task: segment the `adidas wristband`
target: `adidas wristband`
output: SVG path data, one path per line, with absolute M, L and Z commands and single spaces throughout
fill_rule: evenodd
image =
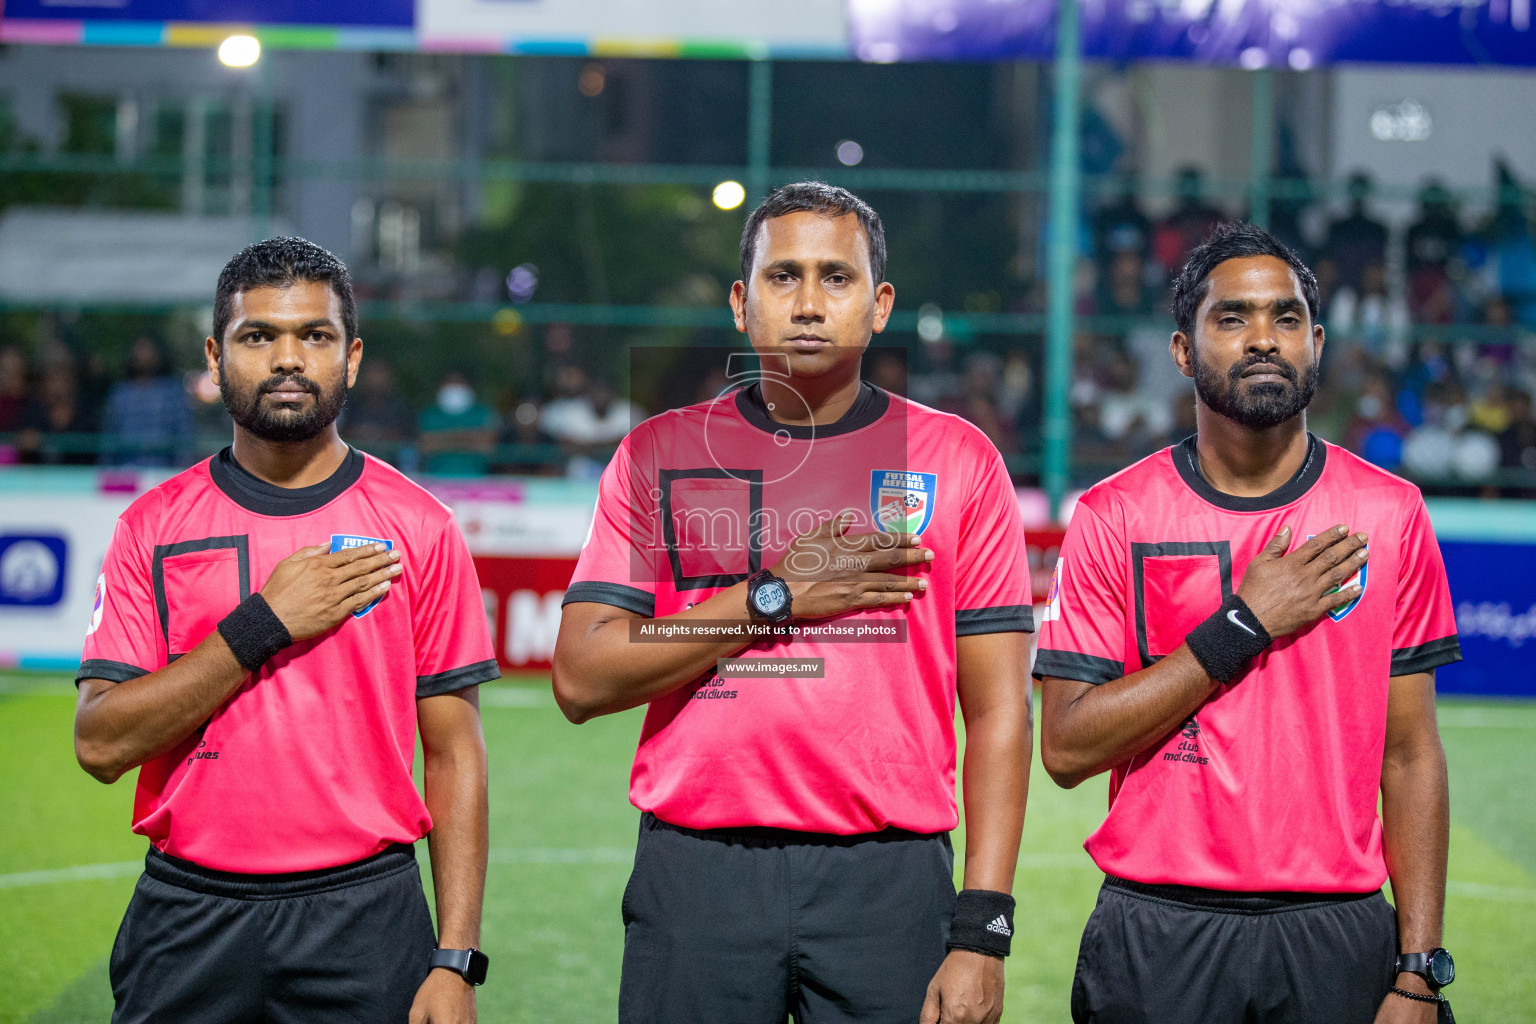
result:
M 962 949 L 998 957 L 1005 957 L 1010 953 L 1015 901 L 1011 895 L 991 890 L 966 889 L 959 892 L 946 950 Z
M 1252 611 L 1238 595 L 1232 594 L 1225 599 L 1219 609 L 1186 636 L 1185 642 L 1210 677 L 1223 684 L 1229 683 L 1253 659 L 1270 646 L 1272 639 Z
M 217 625 L 217 630 L 243 668 L 253 672 L 260 668 L 266 661 L 293 642 L 287 629 L 259 592 L 245 599 Z

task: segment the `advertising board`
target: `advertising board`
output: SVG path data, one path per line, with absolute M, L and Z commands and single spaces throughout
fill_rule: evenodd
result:
M 842 4 L 831 0 L 785 0 L 771 5 L 746 0 L 671 0 L 664 4 L 632 0 L 418 0 L 417 29 L 423 49 L 484 50 L 536 53 L 594 54 L 617 53 L 656 56 L 811 56 L 842 58 L 848 55 Z

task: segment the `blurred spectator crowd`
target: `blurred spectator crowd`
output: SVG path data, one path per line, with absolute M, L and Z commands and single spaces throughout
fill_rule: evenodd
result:
M 1536 208 L 1532 193 L 1501 168 L 1496 202 L 1485 216 L 1465 217 L 1448 190 L 1434 181 L 1422 186 L 1412 223 L 1393 230 L 1373 207 L 1373 183 L 1360 174 L 1348 180 L 1348 206 L 1329 219 L 1303 199 L 1277 197 L 1270 206 L 1270 228 L 1316 270 L 1328 336 L 1320 389 L 1308 416 L 1313 431 L 1440 493 L 1536 497 Z M 407 401 L 386 356 L 371 350 L 342 415 L 343 436 L 409 471 L 464 476 L 498 473 L 596 478 L 618 442 L 647 412 L 720 394 L 731 382 L 682 358 L 677 393 L 631 402 L 593 366 L 617 364 L 619 357 L 583 362 L 574 356 L 569 327 L 550 325 L 536 383 L 510 392 L 466 366 L 414 384 L 421 401 Z M 1134 181 L 1085 217 L 1075 303 L 1079 320 L 1071 394 L 1075 475 L 1085 484 L 1194 432 L 1192 389 L 1169 359 L 1168 285 L 1190 250 L 1227 214 L 1209 202 L 1198 170 L 1181 172 L 1172 209 L 1158 219 L 1144 212 Z M 174 367 L 161 340 L 146 335 L 131 343 L 121 373 L 107 373 L 100 358 L 51 341 L 31 360 L 18 345 L 0 345 L 0 462 L 39 465 L 182 466 L 229 443 L 229 421 L 207 372 Z M 865 376 L 886 389 L 970 419 L 997 445 L 1020 483 L 1036 477 L 1043 354 L 1042 336 L 976 336 L 927 325 L 920 314 L 917 339 L 883 337 L 865 360 Z
M 1372 209 L 1373 183 L 1361 174 L 1348 181 L 1348 208 L 1308 234 L 1305 201 L 1274 200 L 1269 228 L 1315 269 L 1327 336 L 1320 390 L 1308 416 L 1312 431 L 1439 492 L 1536 497 L 1536 421 L 1531 413 L 1536 386 L 1536 201 L 1502 166 L 1496 204 L 1475 223 L 1461 215 L 1447 188 L 1427 182 L 1418 194 L 1416 217 L 1404 230 L 1393 231 Z M 1169 357 L 1169 285 L 1190 250 L 1228 215 L 1205 200 L 1199 171 L 1188 169 L 1179 174 L 1176 204 L 1161 220 L 1147 216 L 1132 186 L 1088 216 L 1074 301 L 1079 320 L 1071 395 L 1074 461 L 1083 480 L 1095 479 L 1194 432 L 1192 388 Z M 1022 347 L 992 350 L 943 336 L 924 340 L 911 364 L 910 396 L 963 416 L 984 430 L 1016 466 L 1027 467 L 1039 423 L 1040 338 Z
M 81 359 L 64 343 L 50 343 L 33 365 L 18 345 L 0 345 L 0 464 L 139 467 L 181 467 L 228 444 L 231 428 L 218 391 L 206 370 L 175 372 L 162 342 L 146 335 L 133 341 L 122 374 L 114 378 L 95 356 Z M 425 409 L 413 410 L 398 388 L 388 359 L 370 354 L 341 414 L 341 428 L 346 439 L 407 469 L 445 476 L 475 476 L 493 473 L 597 477 L 620 439 L 644 416 L 641 409 L 619 396 L 611 383 L 570 362 L 554 367 L 549 397 L 526 397 L 499 413 L 477 392 L 469 369 L 448 370 Z
M 406 469 L 444 476 L 475 476 L 491 473 L 531 475 L 561 475 L 590 480 L 600 475 L 615 446 L 645 414 L 638 406 L 619 396 L 611 382 L 572 362 L 554 367 L 549 398 L 527 395 L 515 400 L 506 411 L 497 411 L 477 392 L 470 371 L 455 368 L 444 375 L 429 407 L 415 414 L 396 391 L 390 364 L 380 358 L 366 359 L 342 417 L 342 434 L 352 443 L 389 459 Z
M 11 443 L 0 445 L 0 462 L 31 464 L 150 466 L 183 464 L 193 458 L 194 412 L 181 375 L 173 372 L 163 344 L 147 335 L 133 342 L 122 377 L 113 380 L 96 357 L 80 361 L 65 344 L 49 344 L 34 368 L 17 345 L 0 346 L 0 434 L 8 435 Z

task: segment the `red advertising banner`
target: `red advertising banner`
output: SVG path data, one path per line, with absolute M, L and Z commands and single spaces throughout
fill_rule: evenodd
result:
M 575 557 L 475 556 L 474 561 L 480 582 L 497 658 L 504 670 L 549 670 L 560 619 L 560 604 L 576 564 Z

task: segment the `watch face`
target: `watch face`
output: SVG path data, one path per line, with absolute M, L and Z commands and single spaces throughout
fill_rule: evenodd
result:
M 1443 949 L 1437 949 L 1429 959 L 1427 966 L 1428 973 L 1436 986 L 1442 987 L 1449 984 L 1454 980 L 1455 972 L 1454 961 L 1449 952 Z
M 470 985 L 478 986 L 484 983 L 488 967 L 488 956 L 477 949 L 471 949 L 469 961 L 463 976 Z
M 766 616 L 776 615 L 783 611 L 788 602 L 788 592 L 786 587 L 777 581 L 771 580 L 765 582 L 758 587 L 754 593 L 754 602 L 760 613 Z

